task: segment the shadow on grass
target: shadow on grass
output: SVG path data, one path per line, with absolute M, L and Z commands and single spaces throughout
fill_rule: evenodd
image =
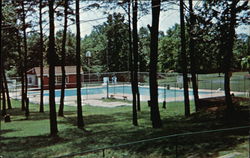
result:
M 48 153 L 48 151 L 44 150 L 43 152 L 39 151 L 39 150 L 47 148 L 56 144 L 60 144 L 64 143 L 69 140 L 60 137 L 52 138 L 47 135 L 42 135 L 40 136 L 18 137 L 2 138 L 0 144 L 1 148 L 1 152 L 0 152 L 2 156 L 7 158 L 18 157 L 35 157 L 33 158 L 42 157 L 46 157 L 54 153 Z
M 95 115 L 83 116 L 84 121 L 86 125 L 97 124 L 104 124 L 108 122 L 112 122 L 114 119 L 114 117 L 112 116 L 104 115 L 98 114 L 100 115 Z M 76 126 L 77 126 L 77 117 L 75 116 L 65 116 L 63 120 L 59 120 L 58 123 L 65 124 L 70 124 Z
M 1 133 L 0 138 L 1 141 L 3 138 L 2 136 L 1 138 L 1 135 L 3 135 L 7 133 L 12 132 L 18 131 L 19 130 L 15 130 L 11 129 L 12 130 L 0 130 Z
M 20 151 L 25 151 L 28 153 L 38 153 L 42 151 L 44 152 L 39 157 L 52 157 L 59 154 L 60 155 L 68 154 L 76 152 L 82 152 L 90 149 L 94 149 L 102 147 L 111 146 L 136 141 L 179 133 L 201 131 L 240 126 L 249 125 L 249 108 L 245 106 L 239 106 L 229 122 L 224 116 L 224 111 L 211 113 L 199 113 L 193 114 L 188 118 L 181 116 L 170 116 L 162 115 L 164 127 L 160 129 L 152 129 L 150 120 L 149 109 L 138 113 L 139 123 L 138 127 L 133 126 L 131 123 L 131 113 L 125 112 L 117 112 L 106 114 L 97 114 L 84 116 L 87 132 L 76 128 L 76 127 L 62 129 L 59 133 L 59 138 L 50 138 L 44 135 L 31 137 L 9 137 L 1 139 L 1 146 L 1 150 L 6 153 L 17 153 Z M 159 140 L 150 142 L 146 142 L 137 144 L 115 149 L 110 149 L 109 158 L 117 154 L 115 153 L 127 153 L 129 157 L 134 157 L 131 155 L 135 154 L 135 157 L 148 157 L 153 154 L 158 155 L 158 157 L 175 157 L 177 153 L 178 157 L 187 157 L 191 155 L 197 155 L 194 157 L 213 157 L 217 155 L 219 151 L 232 149 L 239 144 L 245 141 L 249 134 L 247 129 L 238 131 L 210 133 L 184 136 Z M 65 112 L 65 117 L 58 120 L 58 123 L 66 126 L 71 125 L 76 125 L 76 117 L 74 112 Z M 44 113 L 33 112 L 31 119 L 35 116 L 34 120 L 48 119 L 48 112 Z M 38 157 L 35 155 L 29 155 L 29 157 Z
M 30 117 L 29 115 L 28 120 L 35 120 L 33 121 L 38 120 L 42 120 L 49 119 L 49 112 L 47 111 L 43 113 L 39 112 L 34 112 L 30 113 Z M 72 115 L 76 113 L 72 111 L 68 111 L 63 113 L 65 114 L 63 115 Z
M 8 109 L 7 112 L 8 113 L 11 115 L 18 116 L 20 115 L 24 115 L 24 111 L 21 110 L 21 108 L 11 108 L 13 109 Z
M 244 126 L 249 125 L 249 118 L 248 120 L 249 113 L 245 107 L 240 107 L 235 113 L 231 121 L 225 120 L 223 112 L 219 113 L 198 113 L 193 115 L 188 119 L 180 116 L 170 117 L 163 119 L 163 123 L 164 125 L 163 129 L 159 129 L 143 128 L 130 126 L 126 128 L 126 131 L 119 126 L 111 126 L 112 130 L 108 130 L 105 127 L 101 126 L 99 130 L 103 132 L 95 133 L 97 138 L 94 140 L 98 144 L 103 144 L 105 141 L 105 146 L 110 146 L 117 145 L 134 141 L 139 141 L 144 139 L 148 139 L 157 137 L 179 133 L 203 131 L 210 130 L 240 126 Z M 120 148 L 114 150 L 114 152 L 118 152 L 115 150 L 125 150 L 130 152 L 128 153 L 136 153 L 142 157 L 146 157 L 153 153 L 157 153 L 157 155 L 162 155 L 162 157 L 166 157 L 167 154 L 170 157 L 175 157 L 177 153 L 178 157 L 187 157 L 191 155 L 197 157 L 215 157 L 218 153 L 220 151 L 232 149 L 239 144 L 245 142 L 248 138 L 249 132 L 248 134 L 249 129 L 242 129 L 235 131 L 228 131 L 182 136 L 170 138 L 149 142 L 141 143 Z M 73 145 L 77 152 L 87 150 L 79 144 L 84 144 L 84 140 L 74 144 Z M 130 117 L 125 113 L 116 113 L 123 117 Z M 147 115 L 147 111 L 143 115 Z
M 8 115 L 9 113 L 11 117 L 13 116 L 17 118 L 19 118 L 14 120 L 15 121 L 20 121 L 27 120 L 25 116 L 25 111 L 23 111 L 19 108 L 11 108 L 13 109 L 8 109 L 7 111 Z M 42 120 L 50 118 L 47 116 L 49 116 L 49 112 L 39 113 L 41 112 L 34 112 L 33 109 L 30 113 L 30 115 L 28 119 L 29 120 Z

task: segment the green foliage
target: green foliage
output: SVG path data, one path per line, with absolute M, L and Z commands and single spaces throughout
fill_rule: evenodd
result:
M 247 47 L 242 47 L 239 45 L 245 45 L 247 41 L 244 41 L 240 36 L 235 42 L 236 36 L 232 40 L 230 36 L 231 34 L 235 35 L 235 29 L 240 25 L 248 24 L 249 20 L 244 17 L 250 14 L 249 10 L 248 1 L 242 1 L 244 2 L 236 1 L 217 1 L 211 0 L 204 3 L 199 7 L 197 6 L 196 22 L 194 35 L 197 38 L 198 48 L 196 48 L 202 56 L 200 57 L 202 63 L 205 63 L 205 67 L 202 68 L 214 71 L 221 71 L 228 67 L 228 62 L 231 64 L 230 69 L 234 71 L 240 68 L 240 63 L 239 56 L 244 55 Z M 236 3 L 235 10 L 236 16 L 237 17 L 233 18 L 231 12 L 233 3 Z M 228 57 L 231 54 L 229 48 L 234 45 L 233 55 L 234 57 L 228 59 L 231 61 L 226 61 Z M 235 26 L 231 24 L 235 18 Z M 232 41 L 234 43 L 229 43 Z
M 39 59 L 40 51 L 40 37 L 38 33 L 33 33 L 35 34 L 31 34 L 27 39 L 28 40 L 27 43 L 29 51 L 28 50 L 27 62 L 28 60 L 27 64 L 27 68 L 30 69 L 34 67 L 38 67 L 39 66 L 40 58 Z
M 3 19 L 1 19 L 3 24 L 3 31 L 2 29 L 3 40 L 2 49 L 4 53 L 5 69 L 10 71 L 11 72 L 16 72 L 16 74 L 10 73 L 8 74 L 15 76 L 21 75 L 20 74 L 21 61 L 24 60 L 23 50 L 24 44 L 22 43 L 22 39 L 21 39 L 23 35 L 22 29 L 25 28 L 29 28 L 34 27 L 34 23 L 29 22 L 34 17 L 31 17 L 35 11 L 33 7 L 36 5 L 36 1 L 24 2 L 25 10 L 25 15 L 24 16 L 22 10 L 21 3 L 24 1 L 4 1 L 3 4 Z M 26 24 L 24 26 L 22 23 L 23 16 L 26 20 Z M 18 52 L 18 46 L 20 43 L 20 52 Z M 37 61 L 36 59 L 38 58 L 34 58 L 34 63 L 35 65 Z M 33 35 L 33 31 L 30 36 L 32 41 Z M 28 66 L 33 64 L 32 62 L 28 62 Z M 32 59 L 33 61 L 33 56 Z
M 109 15 L 106 22 L 101 25 L 95 27 L 90 35 L 85 37 L 83 41 L 84 52 L 88 51 L 92 51 L 92 56 L 90 60 L 91 70 L 95 72 L 106 71 L 128 71 L 128 32 L 128 26 L 125 22 L 124 16 L 119 13 L 114 13 L 113 15 Z M 87 59 L 85 59 L 85 63 L 88 63 Z M 90 69 L 87 66 L 86 69 Z
M 159 44 L 159 63 L 160 71 L 162 72 L 166 72 L 170 70 L 180 70 L 179 55 L 180 37 L 179 39 L 180 27 L 178 24 L 174 24 L 176 25 L 174 26 L 167 31 L 166 36 L 160 39 Z
M 66 47 L 65 58 L 65 65 L 67 66 L 71 65 L 75 65 L 76 63 L 76 57 L 75 59 L 76 53 L 76 38 L 75 34 L 69 31 L 67 33 Z M 61 47 L 62 45 L 63 31 L 61 30 L 56 33 L 56 46 L 57 60 L 57 64 L 55 65 L 61 65 L 61 52 L 62 48 Z
M 246 70 L 248 66 L 244 64 L 244 58 L 247 58 L 248 55 L 250 55 L 249 52 L 250 45 L 249 45 L 250 43 L 249 42 L 250 36 L 249 36 L 245 34 L 240 34 L 236 36 L 239 38 L 235 39 L 235 41 L 233 53 L 234 54 L 233 63 L 234 69 L 241 70 L 241 69 Z
M 150 33 L 148 29 L 144 27 L 141 27 L 139 30 L 138 34 L 139 38 L 139 50 L 138 48 L 139 52 L 139 70 L 142 72 L 147 72 L 149 71 L 149 67 L 150 59 L 149 60 L 150 52 Z
M 2 9 L 3 9 L 2 14 L 3 14 L 2 25 L 2 47 L 4 63 L 4 68 L 7 70 L 13 69 L 11 68 L 20 64 L 16 61 L 19 61 L 19 55 L 17 52 L 16 45 L 17 41 L 16 34 L 16 28 L 11 26 L 15 25 L 15 21 L 17 20 L 17 16 L 15 14 L 15 9 L 13 5 L 9 4 L 10 5 L 4 5 Z M 18 28 L 18 25 L 17 26 Z
M 103 25 L 98 25 L 97 27 L 96 25 L 90 35 L 85 37 L 83 40 L 82 44 L 83 50 L 83 58 L 82 56 L 84 68 L 85 70 L 89 70 L 92 72 L 103 72 L 107 71 L 107 56 L 106 58 L 107 50 L 107 44 L 106 40 L 107 38 L 105 34 L 105 29 Z M 88 60 L 85 56 L 85 54 L 88 50 L 89 51 L 92 53 L 92 57 L 90 59 L 90 67 L 88 64 Z
M 250 56 L 247 56 L 241 59 L 241 64 L 243 69 L 248 70 L 249 74 L 250 72 Z
M 118 12 L 108 16 L 107 21 L 100 25 L 94 27 L 90 35 L 84 37 L 82 41 L 81 52 L 82 65 L 85 71 L 97 72 L 116 71 L 128 71 L 129 66 L 128 25 L 124 16 Z M 228 23 L 226 9 L 230 3 L 226 1 L 211 1 L 204 3 L 200 6 L 196 6 L 195 10 L 197 14 L 195 16 L 196 19 L 194 27 L 194 34 L 196 45 L 196 64 L 198 73 L 215 72 L 221 71 L 223 58 L 225 53 L 222 48 L 223 41 L 221 37 L 225 26 Z M 21 25 L 20 21 L 21 13 L 19 2 L 12 3 L 5 1 L 3 8 L 3 36 L 2 41 L 5 67 L 10 73 L 9 74 L 16 76 L 15 72 L 20 74 L 20 65 L 21 57 L 18 51 L 18 44 L 17 31 L 22 38 Z M 181 72 L 179 61 L 180 31 L 178 23 L 164 33 L 160 31 L 159 36 L 159 55 L 158 70 L 161 72 L 166 72 L 170 70 Z M 235 37 L 232 64 L 234 70 L 247 70 L 246 60 L 245 57 L 249 55 L 249 35 L 240 34 Z M 150 34 L 148 28 L 143 27 L 138 30 L 139 42 L 139 71 L 149 71 Z M 28 69 L 39 65 L 39 58 L 37 58 L 39 51 L 39 35 L 33 30 L 27 35 L 28 43 Z M 75 65 L 75 60 L 76 39 L 75 34 L 69 31 L 67 34 L 66 51 L 66 65 Z M 249 13 L 246 6 L 242 5 L 238 10 L 237 15 L 237 26 L 248 24 L 249 20 L 246 18 Z M 56 32 L 56 50 L 57 54 L 55 64 L 60 66 L 61 54 L 62 30 Z M 48 40 L 45 34 L 44 41 L 44 58 L 47 57 Z M 33 17 L 27 18 L 27 28 L 33 27 L 37 22 L 29 22 Z M 92 51 L 92 56 L 89 61 L 85 56 L 86 51 Z M 37 3 L 28 3 L 27 1 L 26 6 L 33 6 Z M 37 10 L 31 8 L 28 13 L 33 13 Z M 57 10 L 58 11 L 62 10 L 61 3 Z M 22 51 L 23 53 L 23 47 L 22 40 L 20 39 Z M 187 14 L 187 26 L 190 27 Z M 69 9 L 70 14 L 73 14 L 72 9 Z M 219 9 L 224 10 L 224 12 L 218 12 Z M 59 16 L 62 14 L 58 12 Z M 187 39 L 189 38 L 187 34 Z
M 105 34 L 107 38 L 107 43 L 108 63 L 108 70 L 112 72 L 113 71 L 127 71 L 128 69 L 128 58 L 129 60 L 128 52 L 129 48 L 128 47 L 128 26 L 124 21 L 124 16 L 123 16 L 119 13 L 114 13 L 113 15 L 109 15 L 106 23 L 104 23 L 105 30 Z

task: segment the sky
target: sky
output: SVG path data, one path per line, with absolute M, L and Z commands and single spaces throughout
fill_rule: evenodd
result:
M 112 10 L 96 9 L 92 9 L 87 11 L 85 10 L 81 10 L 80 13 L 80 18 L 81 22 L 80 26 L 81 30 L 81 37 L 83 37 L 90 34 L 94 26 L 100 25 L 104 23 L 107 19 L 106 20 L 107 15 L 103 14 L 104 11 L 111 13 L 116 12 L 120 12 L 120 13 L 125 15 L 127 19 L 127 15 L 125 11 L 120 7 L 118 9 Z M 180 21 L 179 16 L 179 7 L 176 5 L 172 5 L 170 10 L 165 11 L 161 11 L 160 16 L 160 20 L 159 29 L 162 31 L 166 32 L 169 28 L 173 26 Z M 148 14 L 140 17 L 138 21 L 138 28 L 143 27 L 147 27 L 147 25 L 152 23 L 151 16 L 152 16 L 150 13 Z M 248 26 L 242 26 L 236 29 L 237 34 L 241 33 L 245 33 L 249 35 L 250 35 L 250 27 Z M 56 31 L 57 31 L 63 28 L 62 23 L 63 25 L 63 21 L 59 22 L 56 22 Z M 82 3 L 80 4 L 80 8 L 82 8 L 87 5 L 91 3 L 95 3 L 92 1 L 88 1 L 88 3 Z M 76 28 L 75 24 L 68 27 L 70 28 L 68 29 L 75 33 Z M 199 5 L 197 1 L 194 5 Z M 141 15 L 140 11 L 138 15 Z M 151 13 L 151 8 L 150 11 Z
M 90 34 L 94 26 L 102 24 L 107 20 L 107 15 L 103 14 L 104 11 L 108 12 L 106 11 L 108 10 L 98 9 L 91 9 L 93 10 L 85 11 L 81 11 L 80 14 L 80 20 L 82 21 L 80 25 L 81 29 L 81 37 L 83 37 Z M 179 23 L 179 19 L 178 8 L 176 5 L 173 9 L 176 9 L 163 12 L 160 13 L 160 20 L 159 29 L 165 32 L 166 32 L 166 30 L 173 26 L 175 25 L 173 24 Z M 152 20 L 151 16 L 152 16 L 150 13 L 142 16 L 140 12 L 138 13 L 139 17 L 138 24 L 138 29 L 141 27 L 147 27 L 148 24 L 152 25 L 151 18 Z M 108 11 L 109 13 L 118 12 L 125 15 L 126 19 L 127 18 L 127 14 L 126 13 L 122 8 L 118 8 L 118 9 L 112 11 L 110 10 Z M 73 32 L 75 32 L 75 25 L 73 25 L 68 28 Z M 56 31 L 62 29 L 62 26 L 59 26 L 58 22 L 56 25 Z M 84 4 L 80 4 L 83 6 L 84 6 Z

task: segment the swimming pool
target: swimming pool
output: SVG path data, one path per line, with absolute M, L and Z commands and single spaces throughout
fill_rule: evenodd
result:
M 108 89 L 110 95 L 112 94 L 116 94 L 131 95 L 132 92 L 131 87 L 132 86 L 110 86 Z M 90 95 L 99 94 L 103 94 L 104 96 L 105 97 L 107 93 L 107 88 L 105 85 L 104 87 L 88 88 L 82 88 L 81 90 L 81 94 L 84 95 Z M 173 89 L 167 90 L 166 88 L 166 98 L 179 97 L 183 96 L 183 89 Z M 148 87 L 139 87 L 140 95 L 147 96 L 149 96 L 150 92 Z M 76 96 L 77 94 L 77 93 L 76 89 L 66 89 L 65 92 L 65 96 Z M 158 88 L 158 97 L 160 98 L 164 98 L 164 88 Z M 211 92 L 207 91 L 199 91 L 199 93 L 200 95 L 205 94 L 211 94 Z M 56 89 L 55 94 L 56 97 L 60 97 L 61 91 Z M 49 96 L 49 95 L 48 91 L 44 93 L 44 96 Z M 191 91 L 189 91 L 190 95 L 191 95 L 194 93 Z

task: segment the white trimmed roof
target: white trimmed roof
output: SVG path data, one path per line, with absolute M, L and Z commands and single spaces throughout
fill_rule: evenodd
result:
M 65 66 L 65 69 L 66 75 L 75 74 L 76 74 L 76 66 Z M 35 74 L 36 76 L 40 76 L 40 67 L 35 67 L 27 71 L 28 74 Z M 62 75 L 62 71 L 61 66 L 55 66 L 55 75 L 58 76 Z M 45 67 L 44 66 L 43 71 L 44 76 L 48 76 L 49 74 L 49 67 Z M 81 70 L 81 74 L 83 74 L 82 68 Z

